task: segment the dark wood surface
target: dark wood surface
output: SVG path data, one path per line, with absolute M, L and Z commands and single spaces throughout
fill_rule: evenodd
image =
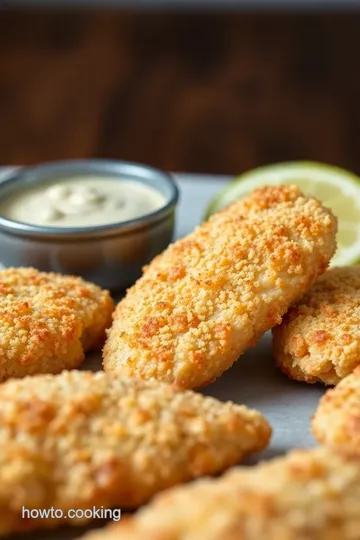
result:
M 184 171 L 234 174 L 257 165 L 280 160 L 302 159 L 321 160 L 349 168 L 360 174 L 360 72 L 359 65 L 360 15 L 319 15 L 191 14 L 137 14 L 99 11 L 79 12 L 2 11 L 0 18 L 0 163 L 32 163 L 53 159 L 97 156 L 141 161 L 166 169 Z

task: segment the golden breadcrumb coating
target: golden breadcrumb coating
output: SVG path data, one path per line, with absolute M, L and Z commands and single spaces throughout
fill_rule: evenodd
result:
M 353 371 L 356 366 L 360 364 L 360 266 L 332 268 L 322 275 L 303 298 L 288 311 L 281 325 L 273 329 L 275 359 L 281 368 L 290 378 L 311 383 L 322 382 L 328 385 L 335 385 L 343 378 Z
M 219 479 L 199 480 L 187 486 L 172 489 L 160 495 L 146 508 L 116 524 L 84 536 L 88 540 L 360 540 L 360 461 L 321 449 L 294 451 L 288 455 L 254 467 L 234 469 Z
M 312 430 L 315 437 L 320 443 L 334 447 L 358 456 L 360 457 L 360 366 L 358 366 L 353 373 L 344 378 L 335 388 L 327 391 L 320 401 L 316 412 L 312 420 Z
M 229 368 L 244 350 L 254 344 L 264 332 L 280 322 L 282 316 L 292 302 L 300 297 L 326 268 L 335 248 L 336 220 L 316 199 L 304 197 L 295 186 L 280 186 L 256 190 L 248 197 L 217 213 L 188 236 L 172 245 L 149 265 L 142 276 L 118 305 L 104 350 L 104 369 L 129 376 L 173 382 L 187 388 L 200 387 L 211 382 Z
M 8 381 L 0 387 L 0 535 L 14 531 L 57 526 L 62 520 L 55 519 L 23 520 L 21 516 L 21 507 L 41 509 L 52 507 L 63 510 L 67 523 L 74 524 L 74 520 L 66 519 L 67 509 L 82 509 L 106 507 L 133 508 L 146 502 L 158 491 L 202 475 L 216 473 L 238 462 L 245 456 L 263 449 L 268 443 L 271 433 L 269 425 L 261 414 L 230 402 L 226 403 L 188 391 L 184 392 L 163 382 L 122 379 L 112 374 L 84 372 L 74 370 L 56 375 L 41 375 Z
M 0 272 L 0 380 L 39 373 L 57 373 L 64 369 L 77 367 L 84 358 L 84 351 L 102 344 L 105 338 L 105 329 L 111 325 L 111 315 L 114 305 L 109 293 L 92 284 L 73 276 L 65 276 L 53 273 L 43 273 L 31 268 L 10 268 Z

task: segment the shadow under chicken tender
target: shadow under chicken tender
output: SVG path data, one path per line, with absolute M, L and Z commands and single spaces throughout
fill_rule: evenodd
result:
M 312 419 L 312 430 L 315 437 L 319 443 L 330 446 L 353 455 L 357 455 L 360 462 L 360 366 L 358 366 L 353 373 L 346 377 L 333 389 L 328 390 L 321 399 L 317 410 Z
M 77 277 L 57 274 L 40 272 L 32 268 L 11 268 L 0 271 L 0 380 L 39 373 L 57 373 L 63 370 L 76 367 L 83 361 L 85 351 L 101 345 L 105 339 L 105 329 L 110 326 L 114 304 L 108 292 Z
M 360 460 L 335 454 L 325 449 L 291 451 L 287 456 L 254 467 L 234 469 L 219 479 L 199 480 L 187 486 L 172 489 L 158 496 L 150 505 L 131 517 L 126 518 L 121 522 L 82 536 L 84 540 L 248 540 L 360 540 L 360 515 L 359 511 L 360 489 Z
M 276 361 L 281 370 L 291 378 L 309 383 L 321 382 L 330 385 L 334 385 L 353 371 L 360 362 L 360 266 L 331 268 L 320 277 L 303 298 L 288 311 L 281 325 L 273 329 L 274 349 Z
M 281 318 L 291 304 L 303 295 L 320 273 L 324 272 L 335 249 L 336 219 L 318 200 L 306 197 L 295 186 L 280 186 L 256 190 L 251 195 L 216 214 L 189 235 L 170 246 L 164 253 L 156 257 L 133 287 L 129 289 L 125 298 L 118 304 L 104 350 L 104 369 L 128 376 L 168 381 L 190 389 L 208 384 L 230 367 L 243 351 L 254 344 L 264 332 L 281 322 Z
M 217 473 L 239 462 L 243 457 L 263 449 L 268 443 L 271 433 L 270 426 L 261 414 L 230 402 L 226 403 L 188 391 L 184 392 L 164 383 L 119 378 L 102 372 L 94 373 L 73 370 L 56 375 L 41 375 L 8 381 L 0 386 L 0 534 L 57 526 L 62 523 L 77 524 L 75 520 L 66 519 L 69 509 L 113 508 L 134 508 L 146 502 L 159 491 L 202 475 Z M 22 507 L 41 509 L 55 508 L 63 511 L 64 519 L 22 519 Z

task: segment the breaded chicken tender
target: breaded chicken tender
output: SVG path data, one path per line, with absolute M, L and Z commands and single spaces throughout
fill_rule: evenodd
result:
M 146 268 L 142 276 L 118 305 L 104 350 L 104 370 L 145 379 L 158 379 L 188 388 L 200 387 L 210 383 L 228 369 L 244 350 L 253 345 L 265 331 L 280 323 L 282 316 L 291 304 L 300 297 L 326 268 L 335 248 L 336 220 L 316 199 L 305 197 L 295 186 L 260 188 L 246 198 L 217 213 L 188 236 L 172 245 Z
M 354 370 L 356 366 L 360 364 L 360 266 L 329 269 L 324 275 L 320 277 L 305 296 L 289 310 L 280 326 L 273 329 L 275 359 L 281 370 L 291 378 L 309 383 L 323 382 L 327 385 L 334 385 Z
M 360 540 L 360 461 L 321 449 L 294 451 L 288 455 L 254 467 L 234 469 L 219 479 L 200 480 L 188 486 L 172 489 L 160 495 L 146 508 L 138 512 L 134 517 L 126 518 L 116 525 L 85 535 L 86 540 Z
M 105 338 L 105 329 L 110 326 L 114 304 L 108 292 L 77 277 L 60 275 L 53 273 L 43 273 L 31 268 L 10 268 L 0 272 L 0 381 L 12 377 L 21 377 L 38 373 L 55 373 L 78 366 L 84 360 L 84 351 L 101 345 Z
M 123 509 L 136 507 L 146 502 L 158 491 L 202 475 L 217 473 L 238 462 L 245 456 L 263 449 L 268 443 L 271 433 L 269 425 L 261 414 L 230 402 L 226 403 L 188 391 L 184 392 L 164 383 L 121 378 L 102 372 L 94 373 L 74 370 L 56 375 L 41 375 L 8 381 L 0 386 L 0 534 L 55 526 L 63 522 L 75 524 L 74 520 L 66 518 L 68 509 L 85 509 L 114 507 Z M 44 509 L 53 507 L 63 511 L 65 519 L 21 519 L 23 505 L 27 509 Z
M 353 373 L 344 378 L 334 389 L 329 389 L 321 399 L 317 410 L 312 420 L 312 430 L 315 437 L 321 444 L 327 445 L 355 455 L 360 459 L 360 366 L 358 366 Z

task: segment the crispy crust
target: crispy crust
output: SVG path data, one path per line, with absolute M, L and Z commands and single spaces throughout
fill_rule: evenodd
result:
M 344 378 L 334 389 L 329 389 L 321 399 L 317 410 L 312 420 L 312 431 L 317 440 L 321 443 L 347 452 L 356 455 L 360 458 L 360 366 L 358 366 L 353 373 Z
M 262 449 L 268 444 L 271 429 L 261 414 L 230 402 L 226 403 L 188 391 L 184 392 L 163 383 L 120 378 L 103 372 L 93 373 L 73 370 L 56 375 L 42 375 L 9 381 L 0 386 L 0 534 L 23 530 L 57 526 L 62 520 L 54 519 L 21 519 L 21 508 L 56 508 L 64 510 L 107 507 L 132 508 L 146 502 L 158 491 L 205 474 L 217 473 L 238 462 L 245 456 Z M 68 524 L 77 524 L 69 518 Z
M 101 345 L 105 338 L 105 329 L 111 325 L 111 315 L 114 305 L 109 293 L 92 284 L 73 276 L 64 276 L 52 273 L 43 273 L 31 268 L 10 268 L 0 272 L 0 380 L 39 373 L 57 373 L 64 369 L 77 367 L 84 358 L 84 352 L 96 346 Z
M 360 540 L 360 461 L 335 454 L 325 449 L 292 451 L 285 457 L 250 468 L 240 468 L 232 470 L 220 479 L 198 481 L 188 486 L 177 488 L 160 495 L 149 506 L 130 518 L 84 536 L 88 540 L 279 540 Z
M 360 266 L 332 268 L 322 275 L 304 297 L 288 311 L 281 325 L 273 329 L 275 359 L 280 368 L 291 378 L 310 383 L 322 382 L 328 385 L 333 385 L 352 372 L 356 366 L 360 364 Z
M 282 316 L 292 302 L 299 298 L 326 268 L 335 248 L 336 219 L 317 200 L 304 197 L 298 189 L 292 186 L 259 189 L 245 199 L 218 213 L 188 236 L 172 245 L 145 269 L 143 277 L 127 292 L 127 296 L 118 304 L 104 350 L 104 369 L 129 376 L 173 382 L 187 388 L 200 387 L 211 382 L 230 366 L 245 349 L 253 345 L 264 332 L 280 322 Z

